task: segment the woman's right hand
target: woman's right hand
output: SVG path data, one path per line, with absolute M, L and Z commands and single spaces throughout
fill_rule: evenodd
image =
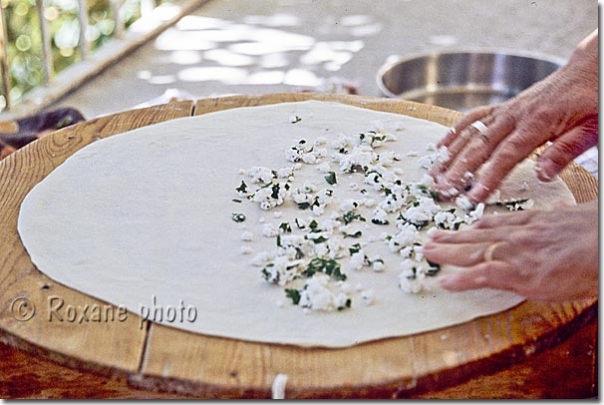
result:
M 549 181 L 563 169 L 568 163 L 598 142 L 598 34 L 597 29 L 577 47 L 567 64 L 543 80 L 511 99 L 501 104 L 476 109 L 468 113 L 454 126 L 437 146 L 447 146 L 451 157 L 448 161 L 436 164 L 430 172 L 441 196 L 452 198 L 466 187 L 469 180 L 473 177 L 474 183 L 467 195 L 472 202 L 482 201 L 495 189 L 515 165 L 527 157 L 537 148 L 548 142 L 552 142 L 539 157 L 537 163 L 537 174 L 540 180 Z

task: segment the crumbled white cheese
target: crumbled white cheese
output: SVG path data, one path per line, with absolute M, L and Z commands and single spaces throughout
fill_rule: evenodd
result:
M 365 263 L 365 254 L 361 251 L 358 252 L 353 254 L 350 259 L 349 266 L 351 270 L 357 270 L 355 271 L 361 270 Z
M 365 305 L 369 305 L 373 303 L 375 294 L 373 289 L 369 289 L 361 292 L 361 298 L 362 300 Z
M 268 263 L 272 259 L 272 255 L 270 253 L 266 252 L 260 252 L 252 259 L 251 263 L 252 265 L 257 267 L 261 267 Z
M 455 200 L 455 204 L 460 208 L 467 212 L 472 210 L 474 207 L 474 205 L 469 199 L 466 195 L 459 195 Z
M 329 163 L 327 162 L 326 162 L 319 164 L 317 167 L 318 170 L 323 173 L 328 173 L 330 170 L 331 172 L 331 167 Z
M 273 178 L 273 173 L 271 169 L 264 167 L 260 166 L 251 167 L 247 172 L 248 177 L 250 177 L 253 183 L 262 184 L 266 184 L 270 182 Z
M 265 223 L 262 228 L 262 234 L 264 237 L 271 238 L 276 236 L 279 234 L 279 230 L 274 224 L 270 223 Z
M 242 232 L 240 239 L 243 241 L 252 241 L 253 239 L 253 233 L 249 231 L 246 231 Z
M 300 292 L 300 300 L 299 305 L 304 308 L 308 308 L 313 310 L 328 311 L 343 309 L 347 306 L 347 302 L 350 298 L 342 291 L 333 291 L 330 288 L 330 280 L 328 275 L 320 273 L 317 273 L 307 280 L 303 288 Z
M 261 217 L 259 221 L 261 233 L 242 224 L 241 240 L 250 242 L 256 232 L 274 241 L 271 248 L 256 254 L 250 263 L 261 269 L 262 276 L 266 281 L 286 288 L 288 298 L 305 312 L 342 310 L 351 307 L 352 300 L 360 300 L 368 306 L 374 299 L 374 292 L 357 283 L 354 288 L 344 279 L 367 267 L 378 277 L 388 277 L 390 263 L 400 263 L 399 287 L 410 294 L 430 289 L 427 278 L 435 275 L 440 268 L 424 259 L 422 244 L 425 237 L 421 229 L 427 229 L 428 237 L 438 229 L 458 230 L 461 224 L 470 224 L 483 216 L 485 204 L 473 204 L 453 187 L 441 194 L 446 197 L 456 196 L 455 205 L 436 202 L 435 180 L 426 173 L 417 183 L 404 180 L 405 173 L 396 163 L 402 159 L 400 153 L 387 144 L 397 140 L 391 133 L 394 123 L 371 122 L 370 131 L 334 136 L 306 140 L 302 139 L 284 150 L 284 159 L 292 164 L 275 170 L 260 165 L 239 172 L 252 186 L 243 181 L 236 189 L 241 199 L 253 202 L 262 210 L 273 210 L 273 217 L 282 221 L 278 226 Z M 437 148 L 432 143 L 422 157 L 416 150 L 406 154 L 421 167 L 428 170 L 436 162 L 445 162 L 451 157 L 446 147 Z M 382 244 L 393 254 L 393 258 L 367 257 L 368 245 Z M 518 200 L 496 203 L 511 210 L 526 209 L 533 201 Z M 291 217 L 286 209 L 298 206 L 299 215 Z M 243 254 L 253 254 L 250 245 L 241 248 Z M 469 173 L 463 181 L 472 181 L 473 174 Z M 304 176 L 311 169 L 312 182 Z M 383 227 L 384 231 L 378 231 L 375 227 Z
M 382 272 L 385 268 L 385 266 L 383 260 L 379 259 L 374 259 L 372 262 L 372 270 L 375 272 Z

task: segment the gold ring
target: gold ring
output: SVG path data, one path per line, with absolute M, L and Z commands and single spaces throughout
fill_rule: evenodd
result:
M 470 124 L 470 126 L 471 126 L 477 130 L 478 130 L 479 133 L 484 136 L 484 134 L 488 129 L 488 128 L 482 121 L 478 120 Z
M 494 243 L 490 245 L 489 245 L 485 251 L 483 257 L 484 262 L 488 262 L 493 261 L 493 258 L 494 252 L 497 247 L 499 243 Z

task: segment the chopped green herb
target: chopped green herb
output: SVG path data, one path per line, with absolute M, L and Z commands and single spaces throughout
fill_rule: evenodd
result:
M 527 198 L 525 199 L 512 200 L 508 201 L 500 202 L 495 203 L 496 206 L 503 207 L 511 211 L 522 211 L 523 209 L 522 205 L 528 202 L 530 200 Z
M 364 222 L 367 220 L 364 217 L 359 214 L 355 213 L 355 212 L 351 210 L 344 214 L 342 218 L 345 225 L 346 225 L 350 223 L 355 220 L 358 220 Z
M 324 177 L 328 184 L 333 185 L 337 183 L 336 173 L 332 171 L 331 171 Z
M 307 202 L 302 202 L 304 203 L 299 203 L 298 206 L 299 209 L 304 210 L 309 209 L 311 205 Z
M 386 138 L 386 135 L 379 136 L 375 135 L 372 135 L 371 143 L 371 147 L 377 141 L 383 142 Z
M 242 193 L 247 193 L 247 185 L 242 179 L 240 186 L 236 188 L 236 191 Z
M 288 222 L 284 222 L 279 225 L 279 229 L 280 229 L 285 233 L 291 233 L 292 231 L 292 229 L 289 223 Z
M 278 284 L 279 280 L 279 273 L 275 271 L 274 275 L 270 273 L 267 269 L 274 266 L 274 264 L 272 263 L 268 263 L 261 271 L 261 273 L 264 279 L 268 282 L 272 284 Z
M 246 216 L 242 213 L 233 213 L 232 216 L 233 221 L 238 222 L 238 223 L 243 222 L 246 220 Z
M 347 299 L 344 306 L 337 307 L 337 310 L 340 311 L 351 307 L 351 299 Z
M 325 237 L 324 236 L 320 236 L 320 237 L 312 239 L 311 240 L 316 244 L 323 243 L 329 240 Z
M 387 220 L 382 220 L 375 218 L 374 218 L 370 221 L 374 224 L 379 225 L 388 225 L 389 223 L 389 221 Z
M 349 252 L 351 256 L 355 254 L 360 252 L 361 250 L 362 249 L 360 244 L 358 243 L 355 244 L 349 247 Z
M 278 199 L 279 195 L 280 188 L 280 184 L 278 183 L 276 183 L 272 185 L 272 189 L 271 198 L 276 199 Z
M 301 297 L 300 291 L 296 289 L 288 289 L 290 288 L 286 289 L 285 290 L 286 297 L 292 300 L 293 305 L 298 305 L 300 301 Z
M 346 275 L 341 273 L 341 269 L 340 265 L 336 260 L 332 259 L 328 259 L 315 257 L 309 262 L 308 266 L 302 273 L 302 275 L 310 278 L 316 273 L 320 272 L 328 275 L 334 278 L 338 281 L 346 281 Z
M 362 236 L 362 231 L 358 231 L 352 234 L 344 233 L 344 238 L 358 238 Z
M 397 217 L 397 220 L 403 221 L 402 222 L 413 226 L 418 230 L 420 230 L 429 224 L 430 222 L 429 220 L 421 221 L 412 221 L 404 217 L 402 213 Z
M 426 185 L 420 184 L 416 187 L 424 194 L 429 195 L 432 199 L 436 201 L 440 201 L 440 196 L 438 192 L 436 190 L 428 188 Z
M 291 123 L 294 124 L 299 122 L 303 119 L 300 116 L 296 115 L 293 118 L 292 116 Z M 300 143 L 304 143 L 306 141 L 302 140 L 301 139 Z
M 355 164 L 357 165 L 352 165 L 348 171 L 347 169 L 347 173 L 351 174 L 354 173 L 359 173 L 364 172 L 363 166 L 359 165 L 361 164 Z
M 240 199 L 232 199 L 233 202 L 238 203 L 242 203 L 242 200 Z
M 414 266 L 412 269 L 412 274 L 407 275 L 406 279 L 407 278 L 409 280 L 415 280 L 417 277 L 417 270 Z
M 426 275 L 429 276 L 435 276 L 440 270 L 440 265 L 436 263 L 426 260 L 430 267 L 429 268 L 426 272 Z

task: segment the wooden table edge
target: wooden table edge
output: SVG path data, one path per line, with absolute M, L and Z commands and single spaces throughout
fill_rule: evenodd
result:
M 18 336 L 13 336 L 0 329 L 0 340 L 26 351 L 55 361 L 59 364 L 63 364 L 80 369 L 88 369 L 93 372 L 100 373 L 104 375 L 120 375 L 127 378 L 133 387 L 151 387 L 162 390 L 174 391 L 174 386 L 185 383 L 187 381 L 174 380 L 167 386 L 161 385 L 169 380 L 163 378 L 159 380 L 154 376 L 146 376 L 140 372 L 135 372 L 105 368 L 101 365 L 91 365 L 80 361 L 76 358 L 68 359 L 56 359 L 54 355 Z M 515 356 L 524 354 L 528 356 L 555 345 L 570 336 L 573 329 L 592 320 L 596 314 L 597 300 L 590 305 L 586 306 L 579 315 L 565 325 L 566 332 L 557 337 L 551 336 L 544 340 L 544 345 L 537 347 L 530 353 L 523 347 L 514 348 Z M 385 102 L 395 104 L 400 104 L 400 100 L 353 96 L 347 96 L 336 99 L 329 95 L 303 94 L 297 94 L 294 101 L 299 101 L 313 99 L 328 101 L 343 101 L 349 104 L 355 104 L 356 100 L 366 105 L 372 106 L 372 103 Z M 198 100 L 195 105 L 195 115 L 200 114 L 208 103 L 213 103 L 218 106 L 236 99 L 232 97 L 222 97 L 220 98 Z M 401 387 L 395 382 L 387 384 L 383 387 L 371 387 L 372 392 L 381 392 L 384 387 L 388 392 L 411 393 L 422 389 L 421 384 L 408 390 L 401 391 Z M 435 107 L 436 114 L 444 114 L 443 124 L 460 116 L 460 113 Z M 266 101 L 265 96 L 250 96 L 250 105 L 261 105 Z M 266 398 L 267 390 L 259 390 L 253 393 Z M 206 393 L 213 391 L 215 387 L 202 387 L 202 391 Z M 427 377 L 425 388 L 429 389 L 434 386 Z M 196 388 L 194 383 L 189 394 L 195 395 Z M 293 95 L 285 93 L 281 97 L 285 99 Z M 409 111 L 413 111 L 413 103 L 409 103 Z M 458 378 L 470 378 L 470 375 L 462 375 Z M 326 394 L 326 391 L 317 390 L 317 393 Z M 165 108 L 171 105 L 167 105 L 152 108 Z M 128 113 L 129 112 L 115 114 L 115 116 Z M 355 391 L 359 387 L 352 387 Z M 145 360 L 141 358 L 141 364 Z M 460 369 L 461 374 L 465 373 Z M 505 357 L 506 353 L 501 354 Z

